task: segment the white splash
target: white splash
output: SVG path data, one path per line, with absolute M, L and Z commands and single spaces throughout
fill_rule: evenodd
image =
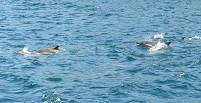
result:
M 164 33 L 162 33 L 154 35 L 154 39 L 163 39 L 164 37 Z
M 190 38 L 188 39 L 190 40 L 201 40 L 201 36 L 195 36 Z
M 32 53 L 28 51 L 28 47 L 25 46 L 20 52 L 22 54 L 26 55 L 30 55 Z
M 181 77 L 185 75 L 185 73 L 182 73 L 178 76 Z
M 166 43 L 162 42 L 159 41 L 157 44 L 154 44 L 156 45 L 148 50 L 152 52 L 154 51 L 157 51 L 164 48 L 168 48 L 168 45 Z
M 55 102 L 60 102 L 62 100 L 59 98 L 57 98 Z
M 28 51 L 28 47 L 25 46 L 21 51 L 20 49 L 20 54 L 22 54 L 26 56 L 35 56 L 40 54 L 37 53 L 30 53 L 32 52 Z

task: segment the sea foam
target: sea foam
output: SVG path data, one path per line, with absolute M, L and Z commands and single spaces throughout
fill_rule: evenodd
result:
M 154 39 L 163 39 L 164 38 L 164 34 L 162 33 L 154 35 Z
M 164 48 L 168 48 L 168 45 L 165 43 L 160 41 L 156 43 L 154 47 L 150 48 L 149 51 L 154 52 L 152 51 L 157 51 Z

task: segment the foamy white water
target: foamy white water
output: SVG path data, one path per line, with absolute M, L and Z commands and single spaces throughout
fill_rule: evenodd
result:
M 188 39 L 190 40 L 201 40 L 201 36 L 194 36 L 190 38 Z
M 151 52 L 156 51 L 157 51 L 164 48 L 168 48 L 168 45 L 163 42 L 159 41 L 155 46 L 149 49 L 149 51 L 153 51 Z
M 25 46 L 20 52 L 20 54 L 27 56 L 36 56 L 41 54 L 38 53 L 33 53 L 28 50 L 28 47 Z
M 154 35 L 154 39 L 163 39 L 164 38 L 164 34 L 162 33 Z

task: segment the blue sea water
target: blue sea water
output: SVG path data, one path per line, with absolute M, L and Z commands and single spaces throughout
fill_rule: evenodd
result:
M 201 0 L 0 0 L 0 68 L 0 103 L 201 103 L 201 40 L 189 40 L 188 38 L 201 35 Z M 137 46 L 134 42 L 146 40 L 153 40 L 153 35 L 163 33 L 165 37 L 165 41 L 171 41 L 170 47 L 154 52 L 149 52 L 147 48 Z M 22 56 L 19 52 L 25 45 L 32 51 L 43 48 L 51 48 L 59 44 L 62 51 L 59 54 L 34 56 Z M 186 37 L 183 42 L 179 41 L 181 37 Z

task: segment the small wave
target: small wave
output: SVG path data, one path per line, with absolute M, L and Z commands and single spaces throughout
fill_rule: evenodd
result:
M 159 42 L 155 44 L 156 45 L 148 50 L 152 52 L 154 51 L 157 51 L 164 48 L 168 48 L 168 45 L 166 43 L 162 42 L 159 41 Z
M 190 40 L 201 40 L 201 36 L 195 36 L 190 38 L 188 39 Z
M 51 92 L 45 93 L 42 97 L 42 101 L 45 103 L 60 103 L 61 102 L 61 98 L 59 96 L 59 92 L 58 94 L 55 90 L 55 92 Z

